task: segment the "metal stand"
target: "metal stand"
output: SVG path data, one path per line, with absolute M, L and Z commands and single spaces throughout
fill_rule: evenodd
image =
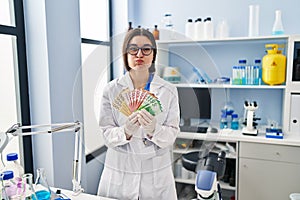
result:
M 72 179 L 73 191 L 74 195 L 78 195 L 85 190 L 81 187 L 81 167 L 82 157 L 83 151 L 81 142 L 83 137 L 83 124 L 77 121 L 72 123 L 49 124 L 41 125 L 37 125 L 21 126 L 19 123 L 14 125 L 5 132 L 6 133 L 0 132 L 0 153 L 2 154 L 3 149 L 6 147 L 10 140 L 7 134 L 11 134 L 13 136 L 25 136 L 41 134 L 50 134 L 58 132 L 75 131 L 75 144 L 73 164 L 73 175 Z M 30 132 L 23 132 L 20 130 L 30 130 Z M 31 131 L 32 129 L 37 131 Z

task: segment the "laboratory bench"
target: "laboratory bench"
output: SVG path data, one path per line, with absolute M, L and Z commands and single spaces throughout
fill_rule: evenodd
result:
M 241 130 L 222 129 L 217 133 L 202 133 L 180 132 L 176 140 L 205 141 L 214 142 L 223 144 L 225 143 L 234 144 L 235 152 L 227 152 L 226 158 L 233 159 L 235 160 L 235 184 L 233 187 L 220 181 L 222 189 L 231 191 L 235 197 L 235 199 L 247 200 L 254 199 L 288 199 L 289 194 L 297 192 L 300 193 L 300 172 L 300 134 L 284 134 L 283 139 L 271 138 L 266 138 L 265 133 L 261 132 L 256 136 L 243 135 Z M 174 159 L 178 159 L 183 154 L 188 152 L 197 150 L 197 148 L 190 147 L 182 148 L 178 148 L 175 141 L 172 154 Z M 182 184 L 194 184 L 194 179 L 189 177 L 188 179 L 181 178 L 175 176 L 175 182 Z

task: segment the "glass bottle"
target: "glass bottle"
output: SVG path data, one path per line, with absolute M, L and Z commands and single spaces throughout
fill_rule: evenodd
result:
M 133 29 L 132 24 L 132 22 L 128 22 L 128 31 L 129 31 Z
M 273 25 L 272 34 L 273 35 L 280 35 L 284 34 L 284 31 L 281 18 L 281 10 L 276 10 L 275 13 L 275 20 Z
M 239 125 L 238 114 L 232 114 L 232 116 L 231 129 L 236 130 L 240 129 L 239 128 Z
M 220 123 L 220 129 L 224 129 L 228 128 L 227 117 L 226 113 L 222 113 Z
M 35 187 L 34 189 L 38 200 L 50 200 L 51 194 L 50 188 L 47 181 L 45 173 L 44 168 L 38 168 L 37 171 L 37 177 L 35 183 Z
M 17 185 L 14 180 L 14 175 L 13 171 L 4 171 L 3 174 L 3 189 L 4 191 L 2 195 L 2 198 L 11 199 L 19 199 L 21 200 L 21 198 L 18 194 L 17 196 Z
M 4 181 L 3 176 L 4 178 L 4 174 L 2 172 L 0 175 L 0 179 L 1 183 L 0 184 L 1 189 L 0 193 L 1 191 L 0 196 L 1 200 L 9 200 L 7 194 L 5 190 Z
M 10 153 L 8 154 L 7 155 L 7 163 L 5 168 L 5 172 L 6 171 L 10 170 L 14 172 L 13 175 L 14 173 L 14 178 L 18 181 L 20 181 L 22 176 L 23 176 L 24 172 L 24 168 L 22 167 L 18 161 L 18 154 L 16 153 Z
M 38 200 L 37 195 L 36 197 L 35 191 L 33 185 L 33 175 L 31 173 L 27 173 L 23 175 L 22 178 L 24 190 L 24 199 L 27 200 Z
M 159 33 L 158 26 L 156 25 L 154 25 L 153 35 L 155 40 L 159 40 Z

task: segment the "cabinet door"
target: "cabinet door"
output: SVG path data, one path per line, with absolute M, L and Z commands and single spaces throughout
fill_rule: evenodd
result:
M 239 178 L 238 195 L 238 199 L 243 200 L 250 200 L 257 199 L 265 200 L 269 199 L 276 200 L 280 200 L 289 199 L 289 194 L 295 192 L 300 192 L 300 172 L 300 164 L 297 164 L 285 162 L 280 162 L 261 160 L 254 159 L 240 158 L 239 161 Z

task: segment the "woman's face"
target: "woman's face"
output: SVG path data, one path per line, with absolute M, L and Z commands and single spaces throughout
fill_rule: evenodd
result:
M 127 50 L 127 54 L 128 64 L 131 69 L 131 70 L 140 71 L 148 71 L 152 63 L 153 57 L 153 51 L 151 42 L 147 37 L 143 36 L 136 36 L 131 39 L 131 40 L 128 45 Z

